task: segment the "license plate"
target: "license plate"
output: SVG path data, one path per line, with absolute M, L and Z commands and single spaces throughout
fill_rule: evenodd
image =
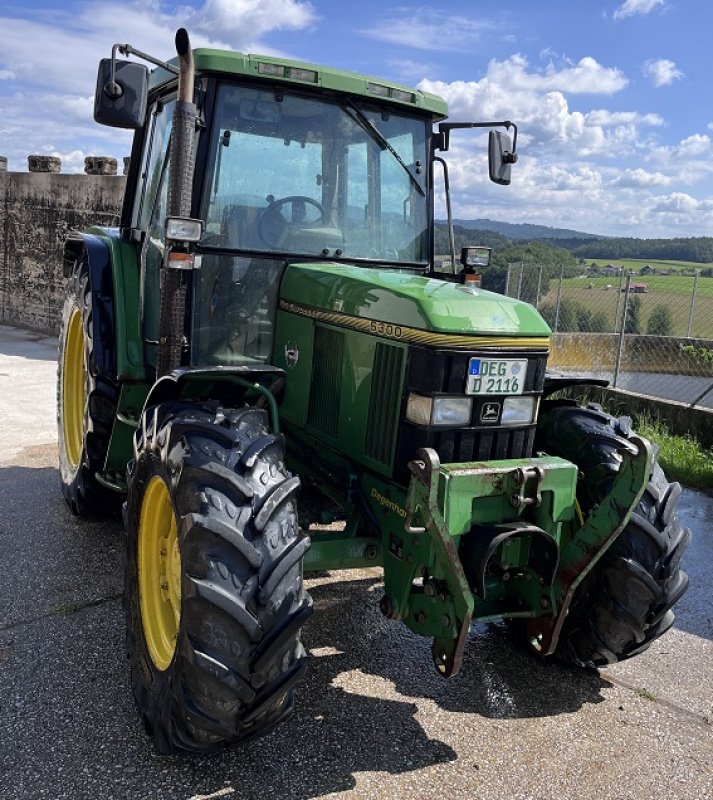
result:
M 523 393 L 525 378 L 527 370 L 527 360 L 480 358 L 470 358 L 466 389 L 466 394 L 475 395 L 518 395 Z

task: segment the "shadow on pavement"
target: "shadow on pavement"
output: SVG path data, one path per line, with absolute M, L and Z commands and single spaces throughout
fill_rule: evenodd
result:
M 57 357 L 58 339 L 43 333 L 16 328 L 0 324 L 0 356 L 9 356 L 44 361 L 56 362 Z
M 454 762 L 468 763 L 474 752 L 451 744 L 486 736 L 491 728 L 483 721 L 553 717 L 603 701 L 602 690 L 611 685 L 596 673 L 566 669 L 540 661 L 513 646 L 501 625 L 479 625 L 471 632 L 461 673 L 447 682 L 436 674 L 431 663 L 430 641 L 412 634 L 403 624 L 386 620 L 377 609 L 382 589 L 380 578 L 359 573 L 321 573 L 308 581 L 316 610 L 302 638 L 313 656 L 307 678 L 298 688 L 295 715 L 267 737 L 208 756 L 159 757 L 143 731 L 129 689 L 124 640 L 124 621 L 120 598 L 124 541 L 119 521 L 89 522 L 72 517 L 63 502 L 54 468 L 8 467 L 0 471 L 0 501 L 5 509 L 0 530 L 3 617 L 16 623 L 0 632 L 0 697 L 5 698 L 0 736 L 0 781 L 6 798 L 150 797 L 177 800 L 212 794 L 243 800 L 268 796 L 289 800 L 304 800 L 357 787 L 364 797 L 378 795 L 378 773 L 401 774 Z
M 315 601 L 316 613 L 314 621 L 304 632 L 309 648 L 332 647 L 344 651 L 344 655 L 330 657 L 339 671 L 353 669 L 364 671 L 392 682 L 399 694 L 416 698 L 430 698 L 446 711 L 468 713 L 496 719 L 550 716 L 575 711 L 585 704 L 602 702 L 600 690 L 610 685 L 594 672 L 564 668 L 552 662 L 542 662 L 514 644 L 501 624 L 475 625 L 469 637 L 460 674 L 446 681 L 436 673 L 431 660 L 431 641 L 411 633 L 402 623 L 385 620 L 377 608 L 383 585 L 379 580 L 369 579 L 326 584 L 310 590 Z

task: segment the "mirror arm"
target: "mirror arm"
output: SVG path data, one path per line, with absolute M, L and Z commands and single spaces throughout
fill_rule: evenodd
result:
M 164 69 L 177 75 L 179 74 L 179 68 L 174 65 L 168 63 L 160 60 L 135 48 L 129 44 L 117 44 L 112 46 L 110 79 L 107 83 L 104 88 L 105 93 L 113 100 L 117 99 L 122 95 L 123 91 L 121 87 L 115 80 L 116 61 L 117 51 L 123 55 L 134 55 L 148 62 Z
M 517 141 L 517 125 L 508 119 L 503 121 L 449 123 L 445 122 L 438 125 L 438 138 L 436 141 L 436 148 L 444 152 L 449 150 L 450 134 L 451 130 L 458 129 L 483 128 L 504 127 L 508 130 L 513 128 L 513 147 L 511 153 L 504 154 L 504 159 L 505 163 L 516 163 L 517 159 L 516 147 Z
M 449 243 L 454 275 L 456 267 L 455 244 L 454 232 L 452 218 L 452 212 L 450 194 L 449 175 L 447 162 L 442 157 L 434 156 L 433 161 L 441 164 L 443 169 L 444 177 L 444 187 L 445 191 L 447 215 L 449 238 Z M 431 273 L 434 269 L 433 263 L 431 266 Z

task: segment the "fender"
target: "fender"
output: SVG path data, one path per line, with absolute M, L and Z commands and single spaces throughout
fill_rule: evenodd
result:
M 544 383 L 543 398 L 563 389 L 579 386 L 592 386 L 607 387 L 611 383 L 608 379 L 593 377 L 595 376 L 584 376 L 572 375 L 554 372 L 547 370 Z
M 273 432 L 279 432 L 279 418 L 276 397 L 284 387 L 284 370 L 268 365 L 247 365 L 231 367 L 187 367 L 175 369 L 163 376 L 152 386 L 145 400 L 143 412 L 153 406 L 177 400 L 198 402 L 207 400 L 216 401 L 229 407 L 240 406 L 246 399 L 258 397 L 251 402 L 258 406 L 269 405 Z
M 98 237 L 91 234 L 71 232 L 65 241 L 63 253 L 63 272 L 66 279 L 84 263 L 88 265 L 89 289 L 91 299 L 92 351 L 92 360 L 95 374 L 104 374 L 116 380 L 115 325 L 115 310 L 110 251 L 106 243 Z

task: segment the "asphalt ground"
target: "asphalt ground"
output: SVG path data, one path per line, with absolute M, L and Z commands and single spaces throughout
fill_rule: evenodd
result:
M 70 515 L 58 487 L 54 402 L 56 342 L 0 326 L 0 732 L 0 799 L 112 798 L 170 800 L 345 797 L 352 798 L 507 798 L 710 799 L 713 795 L 713 611 L 710 587 L 713 580 L 713 498 L 685 491 L 678 511 L 695 536 L 684 561 L 692 586 L 677 607 L 676 627 L 641 656 L 599 672 L 575 671 L 543 663 L 513 647 L 501 625 L 476 625 L 471 633 L 461 674 L 446 682 L 431 667 L 430 644 L 378 612 L 381 585 L 379 570 L 323 573 L 308 581 L 317 611 L 302 635 L 312 656 L 310 672 L 298 692 L 295 715 L 267 737 L 208 757 L 157 755 L 138 718 L 128 684 L 121 599 L 124 539 L 120 521 L 86 522 Z

